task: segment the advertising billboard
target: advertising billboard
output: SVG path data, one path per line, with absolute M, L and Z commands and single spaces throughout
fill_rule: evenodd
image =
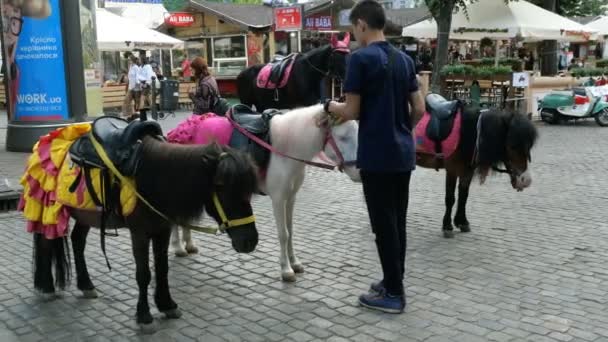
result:
M 8 87 L 7 104 L 11 121 L 34 121 L 67 120 L 69 116 L 65 71 L 64 50 L 61 26 L 61 12 L 59 6 L 59 0 L 44 0 L 36 2 L 12 0 L 0 0 L 3 21 L 4 61 L 3 68 Z

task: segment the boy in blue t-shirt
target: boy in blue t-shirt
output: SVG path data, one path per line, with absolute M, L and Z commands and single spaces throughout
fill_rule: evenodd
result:
M 421 117 L 424 111 L 424 101 L 418 87 L 414 63 L 412 59 L 386 42 L 383 31 L 386 21 L 384 10 L 379 3 L 373 0 L 363 0 L 352 8 L 350 16 L 355 38 L 361 47 L 351 55 L 348 63 L 344 91 L 346 95 L 344 104 L 331 101 L 325 102 L 325 110 L 343 120 L 359 119 L 359 141 L 357 157 L 357 165 L 361 170 L 363 189 L 373 232 L 376 236 L 376 243 L 383 271 L 383 280 L 372 284 L 370 292 L 360 296 L 359 303 L 364 306 L 390 313 L 402 313 L 405 306 L 405 298 L 403 282 L 406 245 L 406 219 L 411 171 L 415 169 L 415 149 L 412 131 L 412 116 Z M 409 104 L 413 110 L 411 114 Z

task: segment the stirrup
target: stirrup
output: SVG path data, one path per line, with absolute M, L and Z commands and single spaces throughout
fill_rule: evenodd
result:
M 275 88 L 275 92 L 274 101 L 277 102 L 279 101 L 279 93 L 278 95 L 279 91 L 278 88 Z

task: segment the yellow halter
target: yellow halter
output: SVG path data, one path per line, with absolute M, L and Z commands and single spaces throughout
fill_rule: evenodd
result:
M 255 215 L 251 215 L 247 217 L 233 220 L 229 220 L 224 211 L 218 196 L 214 191 L 213 196 L 213 201 L 217 211 L 222 221 L 219 227 L 220 228 L 200 226 L 189 224 L 180 224 L 182 227 L 193 230 L 206 233 L 215 234 L 219 232 L 223 232 L 227 229 L 253 223 L 255 222 Z M 122 175 L 107 155 L 103 147 L 95 138 L 93 134 L 89 132 L 89 136 L 93 146 L 104 163 L 120 181 L 130 187 L 139 199 L 158 215 L 167 221 L 176 224 L 165 215 L 149 203 L 142 195 L 137 192 L 136 187 L 132 179 L 130 179 Z

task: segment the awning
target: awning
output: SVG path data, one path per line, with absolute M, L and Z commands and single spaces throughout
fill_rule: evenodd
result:
M 183 48 L 184 42 L 180 40 L 150 29 L 129 20 L 108 12 L 107 10 L 98 8 L 96 11 L 98 47 L 100 51 L 128 51 L 136 49 L 148 50 L 155 49 L 162 49 Z
M 596 31 L 573 21 L 523 0 L 517 1 L 511 1 L 507 4 L 502 0 L 485 0 L 470 4 L 467 8 L 468 18 L 462 10 L 453 15 L 452 25 L 450 31 L 450 39 L 469 40 L 480 40 L 486 37 L 493 39 L 508 39 L 520 36 L 528 41 L 547 40 L 572 41 L 585 41 L 593 38 Z M 420 38 L 437 38 L 437 28 L 435 20 L 429 19 L 404 28 L 402 35 Z

